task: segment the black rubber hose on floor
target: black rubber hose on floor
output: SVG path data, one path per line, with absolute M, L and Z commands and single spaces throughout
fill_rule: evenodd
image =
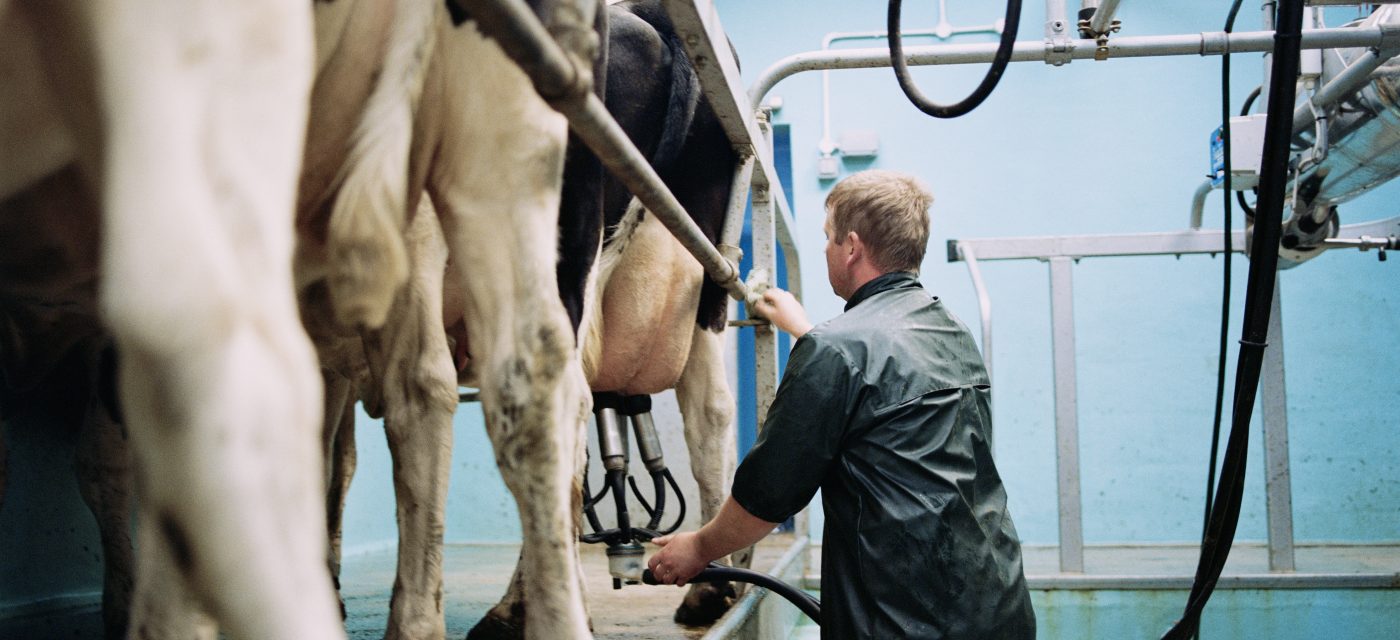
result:
M 820 625 L 820 602 L 817 598 L 774 577 L 760 572 L 712 563 L 689 581 L 691 582 L 743 582 L 766 588 L 788 600 L 812 620 Z M 649 568 L 643 571 L 643 583 L 651 585 L 662 585 Z
M 889 0 L 887 29 L 891 62 L 899 85 L 914 106 L 926 114 L 940 118 L 953 118 L 964 115 L 977 107 L 987 98 L 998 83 L 1010 61 L 1018 29 L 1022 0 L 1008 0 L 1006 15 L 999 45 L 990 68 L 980 84 L 968 97 L 952 105 L 939 105 L 924 96 L 912 80 L 902 46 L 901 27 L 901 16 L 902 0 Z

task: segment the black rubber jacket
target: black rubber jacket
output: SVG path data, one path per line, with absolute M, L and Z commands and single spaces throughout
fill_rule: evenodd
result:
M 1006 495 L 990 451 L 990 383 L 969 331 L 909 273 L 895 272 L 871 280 L 851 297 L 844 314 L 811 330 L 796 343 L 758 442 L 738 468 L 732 497 L 753 515 L 777 523 L 797 513 L 821 488 L 825 515 L 821 568 L 822 638 L 1027 640 L 1035 637 L 1035 620 L 1023 574 L 1020 545 L 1007 509 Z

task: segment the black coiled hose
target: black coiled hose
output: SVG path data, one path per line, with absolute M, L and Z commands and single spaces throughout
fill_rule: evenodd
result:
M 812 620 L 820 624 L 820 601 L 815 597 L 765 573 L 721 565 L 713 562 L 689 581 L 691 582 L 745 582 L 769 589 L 788 600 Z M 650 585 L 662 585 L 649 568 L 643 571 L 643 583 Z
M 892 66 L 901 89 L 915 106 L 924 113 L 939 118 L 955 118 L 970 112 L 978 106 L 987 98 L 998 83 L 1010 61 L 1018 29 L 1022 0 L 1008 0 L 1004 26 L 999 45 L 990 68 L 980 84 L 968 97 L 952 105 L 941 105 L 934 103 L 922 94 L 911 78 L 902 47 L 902 38 L 900 33 L 902 0 L 890 0 L 888 6 L 888 39 Z

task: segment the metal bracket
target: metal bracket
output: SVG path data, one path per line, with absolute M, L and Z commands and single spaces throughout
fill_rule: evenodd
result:
M 1058 67 L 1072 62 L 1075 45 L 1074 40 L 1068 37 L 1065 23 L 1060 20 L 1054 20 L 1046 24 L 1045 53 L 1045 63 Z
M 717 247 L 722 256 L 734 265 L 737 273 L 738 263 L 742 261 L 744 253 L 741 247 L 730 244 L 719 244 Z
M 1091 29 L 1091 21 L 1086 19 L 1078 22 L 1078 27 L 1082 33 L 1088 33 L 1094 37 L 1096 44 L 1094 59 L 1097 61 L 1103 61 L 1108 59 L 1109 55 L 1108 40 L 1111 33 L 1118 33 L 1121 29 L 1121 21 L 1116 19 L 1112 21 L 1109 27 L 1106 31 L 1099 33 L 1094 33 Z

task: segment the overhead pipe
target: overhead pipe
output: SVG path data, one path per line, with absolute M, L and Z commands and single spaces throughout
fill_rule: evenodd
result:
M 1193 34 L 1116 38 L 1107 44 L 1107 58 L 1122 58 L 1193 55 L 1220 55 L 1224 53 L 1271 52 L 1274 46 L 1272 30 L 1240 33 L 1204 32 Z M 878 68 L 890 66 L 889 51 L 886 47 L 803 52 L 780 59 L 763 71 L 748 92 L 752 102 L 757 105 L 778 82 L 799 72 L 829 69 Z M 1309 49 L 1368 47 L 1383 51 L 1400 50 L 1400 28 L 1334 28 L 1308 31 L 1302 35 L 1302 48 Z M 996 42 L 955 45 L 928 45 L 905 48 L 908 64 L 918 66 L 986 63 L 992 61 L 998 46 Z M 1044 41 L 1020 41 L 1015 44 L 1011 56 L 1011 62 L 1049 62 L 1055 59 L 1056 52 L 1048 51 Z M 1095 59 L 1097 43 L 1092 40 L 1075 40 L 1073 50 L 1067 53 L 1073 59 Z
M 700 263 L 710 277 L 736 300 L 756 304 L 757 299 L 739 277 L 737 265 L 727 260 L 705 236 L 648 162 L 609 113 L 601 99 L 588 89 L 588 74 L 559 46 L 523 0 L 452 0 L 466 8 L 482 28 L 530 78 L 542 98 L 568 119 L 571 128 L 599 158 L 607 169 L 645 206 Z

